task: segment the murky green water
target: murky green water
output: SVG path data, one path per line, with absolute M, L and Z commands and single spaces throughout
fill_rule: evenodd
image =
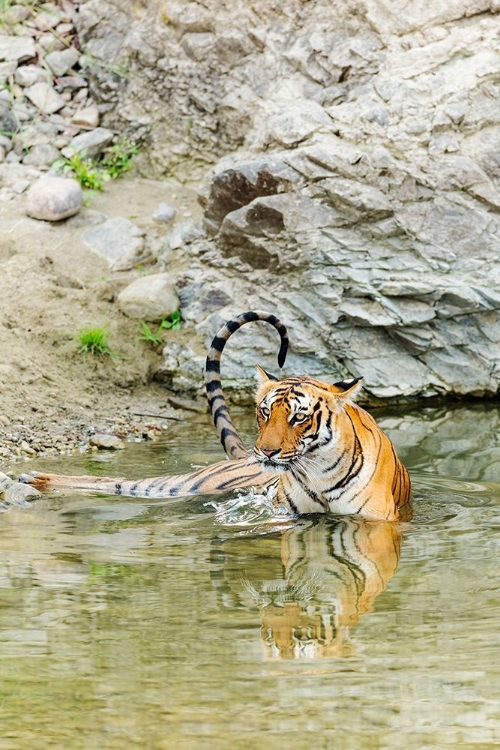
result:
M 0 750 L 172 748 L 261 748 L 277 742 L 282 748 L 491 748 L 500 746 L 500 408 L 492 404 L 471 408 L 425 408 L 405 416 L 378 416 L 412 472 L 416 493 L 416 520 L 398 530 L 391 525 L 333 519 L 270 522 L 262 503 L 247 497 L 219 499 L 215 509 L 207 497 L 160 502 L 86 495 L 48 495 L 32 508 L 14 508 L 0 515 Z M 194 424 L 172 427 L 163 444 L 130 446 L 121 453 L 32 463 L 33 467 L 67 472 L 138 476 L 180 471 L 221 457 L 211 426 Z

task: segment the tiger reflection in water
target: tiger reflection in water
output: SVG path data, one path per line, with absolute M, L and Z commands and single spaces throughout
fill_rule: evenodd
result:
M 372 611 L 377 596 L 385 590 L 397 568 L 401 547 L 401 533 L 394 523 L 367 520 L 357 517 L 347 517 L 342 519 L 310 518 L 294 522 L 294 526 L 282 532 L 280 538 L 259 536 L 254 539 L 233 538 L 222 542 L 212 561 L 213 582 L 220 594 L 221 604 L 226 607 L 258 607 L 261 619 L 261 634 L 267 657 L 271 659 L 318 659 L 350 655 L 354 649 L 349 633 L 361 615 Z M 239 567 L 244 561 L 245 569 Z

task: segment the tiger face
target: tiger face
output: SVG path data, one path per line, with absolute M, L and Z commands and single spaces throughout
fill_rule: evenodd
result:
M 344 388 L 338 384 L 330 385 L 309 377 L 295 378 L 277 381 L 258 366 L 257 370 L 260 385 L 256 394 L 258 434 L 254 450 L 255 457 L 265 470 L 283 471 L 292 467 L 308 454 L 312 454 L 323 445 L 330 443 L 335 434 L 336 419 L 343 412 L 343 403 L 360 387 L 357 381 Z

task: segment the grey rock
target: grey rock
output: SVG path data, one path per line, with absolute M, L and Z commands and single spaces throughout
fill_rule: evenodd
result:
M 76 181 L 69 178 L 47 176 L 39 179 L 32 185 L 27 194 L 25 209 L 28 216 L 36 219 L 48 221 L 59 221 L 77 213 L 83 205 L 83 194 L 80 186 Z
M 6 8 L 3 12 L 3 20 L 7 25 L 12 26 L 21 23 L 30 17 L 31 11 L 29 8 L 22 5 L 15 5 Z
M 34 40 L 28 36 L 0 36 L 0 61 L 16 61 L 19 63 L 34 58 L 36 54 Z
M 49 67 L 56 76 L 64 76 L 67 72 L 69 70 L 75 66 L 79 59 L 80 55 L 79 51 L 75 47 L 70 47 L 61 51 L 56 51 L 46 54 L 45 61 Z
M 159 321 L 170 316 L 175 311 L 179 309 L 180 303 L 169 274 L 161 273 L 140 277 L 127 286 L 118 296 L 117 302 L 123 313 L 132 318 L 153 321 Z
M 14 77 L 15 83 L 23 87 L 30 87 L 37 83 L 42 82 L 49 83 L 50 79 L 50 75 L 46 69 L 35 65 L 22 65 L 15 70 Z
M 25 89 L 25 95 L 37 108 L 41 112 L 45 114 L 51 114 L 58 111 L 65 106 L 65 101 L 52 87 L 49 83 L 41 81 Z
M 14 483 L 14 479 L 13 481 L 9 476 L 5 474 L 0 472 L 0 494 L 4 492 L 10 486 Z
M 34 146 L 22 160 L 23 164 L 37 167 L 43 169 L 51 166 L 62 156 L 56 147 L 49 144 L 40 144 Z
M 224 320 L 251 307 L 274 310 L 290 328 L 292 347 L 287 373 L 306 372 L 327 379 L 364 374 L 365 391 L 378 398 L 453 394 L 495 395 L 500 390 L 500 276 L 498 262 L 500 227 L 500 87 L 495 78 L 500 63 L 498 2 L 412 3 L 368 0 L 360 11 L 351 4 L 287 0 L 280 4 L 237 0 L 208 6 L 171 0 L 168 24 L 159 25 L 151 7 L 136 19 L 131 3 L 82 3 L 77 24 L 87 51 L 110 65 L 90 74 L 92 95 L 108 128 L 146 138 L 150 147 L 138 163 L 149 176 L 172 172 L 204 179 L 199 195 L 205 213 L 202 226 L 177 226 L 165 239 L 161 263 L 176 263 L 184 321 L 205 345 Z M 251 382 L 247 364 L 258 359 L 273 372 L 274 332 L 250 325 L 237 335 L 241 344 L 224 352 L 224 372 L 231 386 Z M 176 387 L 197 390 L 201 363 L 197 344 L 166 348 L 161 376 Z M 128 49 L 127 86 L 115 73 Z
M 8 104 L 0 101 L 0 130 L 4 136 L 8 136 L 14 134 L 18 129 L 19 125 L 19 121 Z
M 116 217 L 107 220 L 102 224 L 85 232 L 82 239 L 90 250 L 105 259 L 113 270 L 129 270 L 137 263 L 144 248 L 144 234 L 136 225 L 124 218 Z
M 157 209 L 152 216 L 153 220 L 159 223 L 167 223 L 171 222 L 175 218 L 176 212 L 175 208 L 165 203 L 161 203 Z
M 120 450 L 124 448 L 124 444 L 122 440 L 115 435 L 109 434 L 95 434 L 90 438 L 89 442 L 91 446 L 94 446 L 101 450 Z
M 17 61 L 10 61 L 8 62 L 0 62 L 0 84 L 5 85 L 8 81 L 10 77 L 14 74 L 17 68 Z
M 96 128 L 99 123 L 99 113 L 96 106 L 92 105 L 78 110 L 73 115 L 71 119 L 72 124 L 85 128 Z
M 12 505 L 18 505 L 23 506 L 42 497 L 42 493 L 35 488 L 29 485 L 15 482 L 13 483 L 5 489 L 3 497 L 5 503 Z
M 0 163 L 2 163 L 5 161 L 6 155 L 6 151 L 4 147 L 0 145 Z
M 63 150 L 63 155 L 70 157 L 75 153 L 79 153 L 88 157 L 93 157 L 98 155 L 112 142 L 114 135 L 113 131 L 100 127 L 94 130 L 75 136 L 71 141 L 67 148 Z

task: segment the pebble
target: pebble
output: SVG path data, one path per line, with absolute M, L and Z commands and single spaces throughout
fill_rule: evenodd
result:
M 30 188 L 27 195 L 25 210 L 27 215 L 36 219 L 50 221 L 58 221 L 73 215 L 79 211 L 83 204 L 83 193 L 79 183 L 75 180 L 68 178 L 50 176 L 39 178 Z
M 79 60 L 80 54 L 74 47 L 70 47 L 61 51 L 55 51 L 46 55 L 45 61 L 49 67 L 56 76 L 62 76 L 66 74 L 68 70 L 74 67 Z
M 41 82 L 49 83 L 50 79 L 50 75 L 46 69 L 33 65 L 25 65 L 17 68 L 14 74 L 14 80 L 17 85 L 24 87 L 28 87 L 32 86 L 36 83 Z
M 30 37 L 22 36 L 0 36 L 0 61 L 17 61 L 18 63 L 35 58 L 36 53 L 34 40 Z
M 50 84 L 41 81 L 25 89 L 25 96 L 36 106 L 38 110 L 44 114 L 51 114 L 61 109 L 65 104 L 64 100 L 53 88 Z
M 80 109 L 72 116 L 71 122 L 74 124 L 84 128 L 96 128 L 99 123 L 99 113 L 96 105 L 91 106 Z
M 161 222 L 166 223 L 171 222 L 175 218 L 176 212 L 175 208 L 167 204 L 162 202 L 159 206 L 155 212 L 152 217 L 154 221 L 161 223 Z

